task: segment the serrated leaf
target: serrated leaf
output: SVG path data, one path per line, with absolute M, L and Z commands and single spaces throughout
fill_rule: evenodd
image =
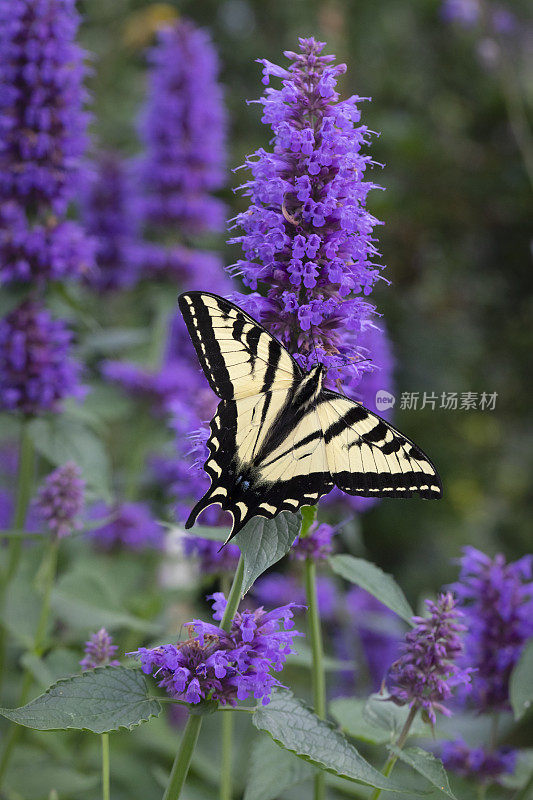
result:
M 511 704 L 514 714 L 516 720 L 521 719 L 531 707 L 533 702 L 533 639 L 526 644 L 526 645 L 517 663 L 514 668 L 510 678 L 509 691 Z
M 313 765 L 345 779 L 366 785 L 392 791 L 414 793 L 394 781 L 384 776 L 364 759 L 357 750 L 333 724 L 321 719 L 302 701 L 294 697 L 290 691 L 278 690 L 273 692 L 270 704 L 259 708 L 254 712 L 253 723 L 258 729 L 268 732 L 276 743 Z
M 399 616 L 411 625 L 413 612 L 402 590 L 393 578 L 371 562 L 345 554 L 330 556 L 329 562 L 334 572 L 348 581 L 357 585 L 364 589 Z
M 364 714 L 364 710 L 366 703 L 366 699 L 354 698 L 340 697 L 332 700 L 329 706 L 331 714 L 341 727 L 346 734 L 361 741 L 373 744 L 382 744 L 391 741 L 391 733 L 382 727 L 365 718 Z
M 271 739 L 262 735 L 253 746 L 249 771 L 249 776 L 244 795 L 244 800 L 275 800 L 287 789 L 306 780 L 311 780 L 316 773 L 315 769 L 300 758 L 276 745 Z
M 435 787 L 452 799 L 456 800 L 455 796 L 452 792 L 449 783 L 448 778 L 441 760 L 419 747 L 412 747 L 402 750 L 394 746 L 389 746 L 389 751 L 402 761 L 410 766 L 429 781 Z
M 99 576 L 92 573 L 85 573 L 80 570 L 76 570 L 63 576 L 53 590 L 51 597 L 52 606 L 58 617 L 78 629 L 96 630 L 103 627 L 113 630 L 124 628 L 144 632 L 154 632 L 158 629 L 154 624 L 146 620 L 136 617 L 122 609 L 117 603 L 104 576 Z
M 55 466 L 59 466 L 70 460 L 75 461 L 81 469 L 84 480 L 99 496 L 108 501 L 111 500 L 109 464 L 106 452 L 100 440 L 91 429 L 78 420 L 69 418 L 64 415 L 32 420 L 29 427 L 30 435 L 37 452 Z
M 251 587 L 257 578 L 270 567 L 281 559 L 289 551 L 301 528 L 301 515 L 288 512 L 282 512 L 272 519 L 268 520 L 263 517 L 258 516 L 249 521 L 232 541 L 239 547 L 244 558 L 244 567 L 243 584 L 241 592 L 243 596 Z
M 153 716 L 158 716 L 161 710 L 160 702 L 149 697 L 149 688 L 144 675 L 140 669 L 107 666 L 99 667 L 59 681 L 51 686 L 47 691 L 24 706 L 16 709 L 0 709 L 0 714 L 18 724 L 38 730 L 64 730 L 68 729 L 87 730 L 99 734 L 124 728 L 131 729 Z
M 385 731 L 389 732 L 389 740 L 398 736 L 403 729 L 409 713 L 409 706 L 397 706 L 393 701 L 388 700 L 386 696 L 377 693 L 370 696 L 365 703 L 363 710 L 363 716 L 369 723 L 376 727 L 380 727 Z M 428 735 L 430 730 L 428 725 L 423 722 L 419 714 L 415 718 L 410 729 L 410 736 L 421 736 Z
M 95 788 L 101 779 L 98 774 L 88 775 L 79 772 L 68 765 L 59 763 L 52 759 L 50 754 L 32 746 L 18 745 L 14 752 L 5 777 L 5 784 L 6 796 L 22 797 L 26 800 L 47 800 L 54 790 L 60 797 L 79 797 L 82 793 Z

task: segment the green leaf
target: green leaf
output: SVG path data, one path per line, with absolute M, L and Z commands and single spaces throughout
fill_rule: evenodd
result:
M 135 616 L 124 610 L 117 601 L 107 579 L 102 575 L 86 572 L 80 567 L 62 577 L 52 592 L 52 606 L 58 617 L 78 629 L 89 630 L 96 630 L 102 627 L 112 630 L 123 628 L 144 632 L 154 632 L 158 630 L 157 626 L 153 623 Z
M 376 727 L 381 727 L 384 731 L 388 731 L 390 735 L 387 739 L 396 738 L 402 730 L 409 714 L 409 708 L 407 705 L 403 706 L 399 706 L 385 696 L 377 693 L 370 695 L 364 706 L 363 713 L 365 720 Z M 410 729 L 410 736 L 421 736 L 428 735 L 430 729 L 428 725 L 423 722 L 419 714 L 415 718 Z
M 259 516 L 252 518 L 237 535 L 233 541 L 240 549 L 244 557 L 244 571 L 242 593 L 243 597 L 259 576 L 270 567 L 281 559 L 290 549 L 301 528 L 301 515 L 288 512 L 282 512 L 272 519 L 268 520 Z
M 249 776 L 244 795 L 244 800 L 275 800 L 287 789 L 306 780 L 312 779 L 316 772 L 314 768 L 288 751 L 276 746 L 272 740 L 262 735 L 253 746 L 249 771 Z
M 24 706 L 16 709 L 0 709 L 0 714 L 21 725 L 38 730 L 64 730 L 68 729 L 87 730 L 98 734 L 124 728 L 131 729 L 153 716 L 158 716 L 161 710 L 160 702 L 149 697 L 149 689 L 144 675 L 140 669 L 107 666 L 86 671 L 78 675 L 61 680 L 49 687 L 47 691 Z
M 61 797 L 78 797 L 83 793 L 96 787 L 100 781 L 99 774 L 86 775 L 65 764 L 61 764 L 51 759 L 51 755 L 34 746 L 18 745 L 13 755 L 5 777 L 5 784 L 6 796 L 15 796 L 22 797 L 26 800 L 47 800 L 53 790 Z
M 329 562 L 334 572 L 350 582 L 359 586 L 374 596 L 382 603 L 412 625 L 413 612 L 402 590 L 393 578 L 371 562 L 350 555 L 342 554 L 330 556 Z
M 99 496 L 109 501 L 111 497 L 108 459 L 104 447 L 96 434 L 79 420 L 68 418 L 64 415 L 33 420 L 30 424 L 30 434 L 34 445 L 38 453 L 47 459 L 52 465 L 59 466 L 70 460 L 75 461 L 81 469 L 85 481 Z
M 430 753 L 418 747 L 412 747 L 402 750 L 394 746 L 389 746 L 389 751 L 402 761 L 410 766 L 423 776 L 435 787 L 452 799 L 456 800 L 455 796 L 452 792 L 449 784 L 447 775 L 441 761 Z
M 511 704 L 514 714 L 516 720 L 521 719 L 532 706 L 533 698 L 533 638 L 525 647 L 511 675 L 509 688 Z
M 321 719 L 302 701 L 294 697 L 290 691 L 278 690 L 273 692 L 270 704 L 257 709 L 253 716 L 253 724 L 260 730 L 264 730 L 281 746 L 312 764 L 337 776 L 359 783 L 392 791 L 413 793 L 394 781 L 384 776 L 368 763 L 333 724 Z
M 331 714 L 341 727 L 346 734 L 361 741 L 374 744 L 382 744 L 391 741 L 391 733 L 380 725 L 367 719 L 364 715 L 364 711 L 366 703 L 366 699 L 341 697 L 333 700 L 329 706 Z

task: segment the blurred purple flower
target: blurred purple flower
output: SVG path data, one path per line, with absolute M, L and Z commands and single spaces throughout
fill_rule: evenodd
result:
M 527 556 L 513 563 L 506 563 L 504 556 L 499 554 L 492 559 L 473 547 L 464 547 L 459 581 L 451 587 L 456 594 L 465 617 L 466 629 L 464 663 L 474 668 L 475 672 L 469 692 L 477 710 L 487 712 L 509 709 L 509 681 L 511 673 L 522 652 L 525 643 L 533 634 L 533 556 Z
M 374 369 L 360 338 L 367 327 L 375 308 L 365 299 L 380 276 L 380 267 L 373 261 L 378 255 L 371 232 L 378 222 L 366 209 L 367 194 L 376 184 L 362 180 L 371 158 L 361 153 L 361 147 L 368 142 L 368 129 L 361 125 L 356 95 L 340 102 L 335 87 L 339 75 L 345 71 L 345 65 L 333 65 L 334 57 L 319 55 L 325 45 L 312 39 L 300 39 L 300 53 L 285 52 L 291 63 L 286 70 L 262 59 L 265 85 L 269 84 L 271 75 L 282 79 L 282 89 L 267 88 L 262 98 L 263 122 L 273 128 L 273 152 L 261 149 L 247 158 L 245 165 L 253 177 L 241 187 L 250 199 L 249 208 L 234 220 L 244 233 L 230 240 L 241 245 L 245 256 L 231 268 L 254 291 L 260 283 L 268 289 L 266 299 L 254 293 L 237 299 L 287 345 L 302 366 L 308 368 L 318 360 L 328 368 L 328 383 L 333 386 L 340 380 L 353 390 L 364 373 Z
M 503 775 L 513 773 L 516 765 L 517 751 L 509 747 L 505 747 L 489 750 L 482 747 L 470 747 L 459 737 L 456 741 L 447 741 L 443 743 L 440 756 L 446 769 L 468 778 L 485 783 L 497 782 Z
M 456 663 L 463 651 L 460 635 L 466 627 L 456 621 L 464 615 L 457 609 L 453 596 L 449 593 L 440 596 L 437 602 L 425 601 L 431 615 L 426 618 L 414 616 L 413 621 L 417 626 L 405 635 L 404 642 L 400 645 L 401 655 L 392 665 L 389 674 L 390 699 L 398 705 L 408 704 L 412 708 L 420 709 L 424 719 L 435 725 L 437 711 L 449 717 L 452 713 L 444 704 L 451 696 L 455 687 L 469 683 L 472 670 L 460 668 Z
M 14 508 L 14 499 L 12 493 L 5 489 L 0 487 L 0 528 L 5 530 L 10 528 L 12 523 Z
M 139 211 L 134 182 L 131 178 L 129 166 L 117 155 L 111 152 L 103 152 L 98 155 L 91 171 L 81 188 L 81 209 L 83 222 L 87 232 L 96 239 L 96 267 L 86 273 L 86 282 L 99 292 L 132 287 L 139 278 L 141 255 L 144 251 L 144 244 L 139 241 Z
M 298 537 L 293 544 L 291 551 L 291 556 L 298 560 L 304 560 L 309 557 L 315 560 L 325 560 L 333 551 L 332 538 L 337 531 L 334 527 L 326 523 L 320 523 L 315 522 L 311 526 L 306 537 Z
M 354 587 L 347 592 L 345 599 L 345 606 L 347 611 L 348 625 L 342 633 L 342 638 L 346 638 L 351 642 L 350 657 L 354 659 L 353 644 L 354 638 L 359 639 L 367 665 L 372 691 L 377 691 L 382 684 L 391 663 L 397 658 L 401 641 L 403 637 L 403 627 L 397 615 L 366 591 L 358 587 Z M 347 658 L 344 646 L 341 656 Z
M 81 477 L 81 470 L 75 462 L 71 461 L 61 466 L 48 475 L 38 493 L 35 503 L 35 508 L 38 515 L 47 525 L 51 531 L 61 538 L 80 528 L 78 517 L 84 507 L 85 483 Z
M 162 549 L 164 542 L 164 534 L 162 526 L 154 520 L 147 504 L 139 502 L 124 502 L 117 506 L 107 506 L 103 503 L 99 503 L 92 507 L 88 518 L 95 520 L 111 516 L 111 520 L 100 527 L 87 531 L 87 536 L 99 547 L 105 550 L 109 550 L 119 547 L 136 551 L 153 548 Z
M 471 28 L 477 25 L 480 15 L 480 5 L 479 0 L 444 0 L 441 9 L 441 17 L 446 22 L 456 22 L 465 28 Z
M 109 360 L 101 363 L 101 374 L 110 382 L 117 383 L 130 394 L 149 403 L 152 413 L 159 415 L 166 414 L 176 394 L 183 389 L 183 378 L 179 364 L 169 364 L 160 370 L 150 370 L 134 363 Z
M 89 272 L 94 268 L 94 242 L 75 221 L 52 221 L 45 225 L 29 226 L 25 211 L 15 202 L 0 203 L 0 283 L 15 281 L 25 282 L 33 281 L 72 279 Z
M 282 669 L 287 656 L 292 653 L 293 639 L 300 634 L 292 629 L 294 602 L 266 613 L 261 607 L 254 611 L 246 610 L 235 615 L 229 634 L 213 624 L 195 620 L 188 624 L 189 639 L 176 645 L 170 644 L 150 649 L 142 648 L 128 655 L 138 656 L 145 674 L 154 673 L 159 679 L 158 685 L 165 688 L 171 696 L 195 705 L 206 699 L 213 699 L 224 705 L 234 705 L 251 695 L 265 706 L 269 702 L 272 689 L 282 684 L 270 673 Z M 221 621 L 226 604 L 223 593 L 216 593 L 209 598 L 213 600 L 214 620 Z
M 81 367 L 71 358 L 71 345 L 72 335 L 63 321 L 53 319 L 47 310 L 37 303 L 26 301 L 0 321 L 0 409 L 12 411 L 19 411 L 27 415 L 35 415 L 50 411 L 60 411 L 61 401 L 67 396 L 81 396 L 83 391 L 78 382 Z
M 136 270 L 144 279 L 155 280 L 167 279 L 188 290 L 204 290 L 208 287 L 210 291 L 220 294 L 227 294 L 229 287 L 229 281 L 219 256 L 212 252 L 198 249 L 193 249 L 180 245 L 165 246 L 152 242 L 144 242 L 134 250 L 133 257 L 136 263 Z
M 270 608 L 279 604 L 285 604 L 293 601 L 304 610 L 306 599 L 305 591 L 301 581 L 295 575 L 289 574 L 272 572 L 259 578 L 253 586 L 253 596 L 263 606 Z M 317 575 L 317 593 L 319 610 L 322 620 L 329 622 L 338 621 L 340 601 L 337 587 L 332 579 L 323 575 Z
M 222 572 L 234 572 L 240 555 L 240 549 L 235 545 L 230 543 L 221 549 L 221 542 L 206 539 L 190 535 L 186 535 L 183 541 L 184 551 L 185 555 L 194 557 L 198 559 L 201 574 L 218 574 Z
M 105 628 L 101 628 L 98 632 L 91 635 L 85 646 L 85 657 L 79 662 L 83 670 L 92 669 L 101 666 L 120 666 L 120 662 L 112 658 L 118 648 L 112 642 L 112 638 Z
M 159 32 L 157 44 L 149 54 L 150 70 L 148 100 L 141 119 L 140 130 L 146 152 L 139 164 L 141 182 L 145 191 L 144 213 L 147 221 L 157 224 L 178 226 L 180 232 L 191 233 L 223 229 L 226 212 L 222 203 L 209 194 L 221 187 L 225 180 L 225 142 L 226 118 L 220 86 L 217 82 L 218 72 L 218 59 L 208 33 L 184 19 Z
M 58 213 L 62 214 L 80 181 L 80 161 L 87 144 L 86 128 L 89 116 L 82 110 L 87 96 L 82 84 L 86 70 L 83 64 L 84 53 L 74 42 L 79 22 L 74 0 L 11 0 L 0 4 L 0 197 L 4 200 L 16 199 L 23 205 L 36 207 L 49 205 Z

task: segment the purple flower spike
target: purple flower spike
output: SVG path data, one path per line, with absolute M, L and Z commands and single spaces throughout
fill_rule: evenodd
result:
M 12 411 L 19 411 L 27 415 L 36 415 L 49 411 L 58 412 L 61 408 L 61 401 L 67 396 L 81 396 L 83 391 L 78 382 L 81 366 L 72 359 L 70 350 L 72 335 L 62 321 L 52 319 L 48 311 L 35 302 L 27 301 L 0 321 L 0 409 Z
M 389 674 L 390 698 L 398 705 L 408 705 L 422 710 L 423 718 L 435 725 L 437 710 L 449 717 L 452 713 L 444 704 L 451 696 L 454 688 L 459 685 L 469 683 L 472 669 L 462 669 L 455 663 L 463 650 L 460 634 L 465 630 L 465 626 L 456 621 L 464 615 L 456 608 L 456 602 L 450 592 L 440 596 L 437 602 L 426 601 L 430 614 L 428 618 L 412 617 L 417 626 L 406 634 L 404 642 L 400 645 L 401 657 L 393 663 Z
M 100 292 L 132 287 L 139 279 L 139 262 L 145 246 L 138 240 L 139 230 L 137 201 L 129 168 L 117 155 L 106 151 L 98 156 L 94 169 L 82 187 L 81 206 L 82 216 L 87 232 L 94 236 L 97 244 L 96 255 L 96 265 L 85 273 L 86 281 L 90 286 Z
M 87 534 L 97 546 L 105 550 L 121 547 L 135 551 L 153 548 L 162 549 L 164 541 L 163 527 L 153 519 L 149 508 L 145 503 L 135 502 L 126 502 L 114 507 L 99 503 L 91 509 L 90 517 L 96 520 L 110 515 L 112 519 L 101 527 L 90 530 Z
M 211 623 L 195 620 L 188 624 L 189 640 L 150 649 L 144 648 L 128 654 L 139 658 L 144 672 L 159 677 L 159 686 L 164 687 L 170 696 L 195 704 L 208 699 L 235 706 L 237 702 L 251 696 L 268 705 L 272 688 L 282 685 L 270 672 L 282 670 L 287 656 L 293 652 L 293 639 L 300 634 L 292 629 L 294 602 L 266 613 L 262 608 L 235 614 L 229 634 Z M 221 621 L 227 601 L 222 593 L 212 595 L 215 620 Z
M 184 539 L 184 551 L 187 556 L 198 558 L 200 570 L 202 574 L 217 574 L 223 572 L 234 572 L 240 555 L 240 549 L 235 545 L 230 543 L 221 549 L 221 543 L 219 542 L 198 537 L 187 535 Z
M 209 194 L 225 183 L 225 141 L 226 119 L 218 78 L 218 59 L 212 43 L 206 31 L 197 28 L 189 21 L 181 20 L 174 25 L 159 31 L 157 44 L 150 53 L 149 99 L 140 126 L 146 154 L 139 164 L 141 181 L 146 193 L 144 214 L 147 221 L 159 225 L 175 225 L 183 232 L 196 233 L 208 230 L 222 230 L 225 220 L 225 210 L 222 203 Z
M 46 523 L 51 531 L 61 538 L 80 528 L 80 524 L 77 518 L 83 509 L 85 483 L 81 477 L 81 469 L 71 460 L 48 475 L 38 494 L 36 502 L 36 509 L 39 515 Z
M 18 281 L 23 282 L 42 282 L 48 280 L 59 280 L 76 278 L 89 272 L 94 268 L 94 241 L 86 235 L 80 226 L 72 221 L 51 221 L 45 225 L 29 226 L 25 211 L 15 202 L 0 203 L 0 278 L 2 282 Z
M 262 283 L 268 295 L 239 295 L 235 299 L 285 343 L 302 366 L 308 369 L 319 360 L 328 368 L 328 383 L 334 387 L 339 380 L 354 390 L 363 375 L 382 365 L 373 363 L 374 356 L 362 341 L 375 310 L 366 298 L 380 275 L 372 229 L 379 223 L 366 209 L 366 197 L 375 184 L 363 179 L 371 158 L 360 151 L 368 141 L 368 129 L 361 125 L 356 96 L 340 102 L 336 89 L 337 80 L 347 67 L 334 64 L 334 56 L 321 55 L 324 44 L 311 39 L 300 39 L 300 53 L 285 52 L 290 62 L 286 70 L 263 60 L 264 83 L 268 86 L 271 76 L 281 80 L 282 89 L 267 88 L 259 102 L 263 108 L 263 121 L 274 133 L 272 152 L 261 149 L 248 157 L 244 166 L 252 175 L 241 187 L 250 200 L 249 208 L 235 218 L 235 226 L 243 231 L 231 241 L 240 245 L 245 255 L 230 268 L 254 291 Z
M 101 628 L 97 633 L 91 635 L 85 646 L 85 657 L 79 662 L 83 670 L 92 669 L 101 666 L 120 666 L 120 662 L 112 658 L 118 647 L 112 643 L 112 638 L 105 628 Z
M 308 557 L 318 561 L 326 559 L 333 551 L 332 539 L 337 530 L 334 527 L 326 523 L 320 524 L 316 522 L 312 524 L 307 536 L 297 538 L 291 550 L 291 555 L 298 560 L 304 560 Z
M 453 587 L 464 613 L 467 630 L 464 661 L 476 669 L 472 683 L 471 696 L 477 710 L 488 712 L 509 709 L 509 681 L 511 673 L 522 652 L 525 643 L 533 634 L 533 557 L 527 556 L 513 563 L 506 563 L 504 556 L 499 554 L 492 559 L 473 547 L 464 547 L 459 580 Z
M 74 0 L 12 0 L 0 3 L 0 198 L 4 200 L 18 200 L 22 205 L 51 206 L 56 213 L 62 214 L 79 184 L 81 161 L 87 142 L 86 129 L 88 118 L 83 110 L 86 94 L 82 84 L 86 70 L 83 64 L 84 54 L 75 42 L 79 19 Z
M 498 782 L 504 775 L 513 773 L 516 765 L 517 751 L 507 747 L 498 748 L 490 751 L 482 747 L 470 747 L 460 738 L 456 740 L 443 743 L 442 747 L 441 756 L 445 768 L 464 777 L 485 783 Z

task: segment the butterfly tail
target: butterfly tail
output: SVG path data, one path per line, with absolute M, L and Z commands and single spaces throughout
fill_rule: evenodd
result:
M 185 524 L 185 528 L 188 529 L 193 526 L 198 516 L 210 505 L 218 504 L 224 509 L 224 497 L 218 486 L 211 486 L 204 496 L 198 501 L 191 511 L 189 516 Z

